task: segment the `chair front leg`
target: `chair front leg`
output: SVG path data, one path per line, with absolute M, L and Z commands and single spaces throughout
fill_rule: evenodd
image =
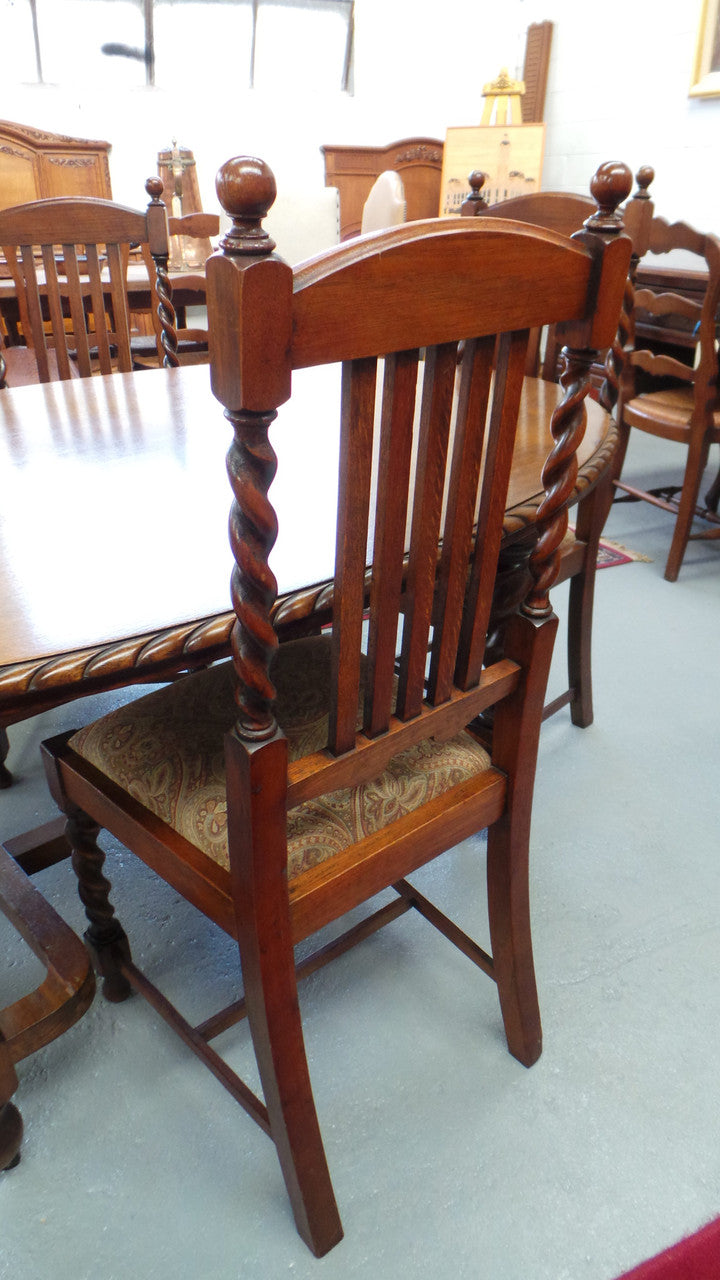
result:
M 230 857 L 245 1000 L 270 1125 L 299 1233 L 316 1257 L 324 1256 L 342 1237 L 343 1233 L 326 1159 L 312 1091 L 299 1007 L 287 884 L 286 801 L 287 751 L 282 734 L 260 744 L 241 743 L 232 733 L 226 739 Z

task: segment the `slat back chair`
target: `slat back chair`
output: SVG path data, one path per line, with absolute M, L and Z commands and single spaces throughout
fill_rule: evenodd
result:
M 618 389 L 617 415 L 620 438 L 614 473 L 616 486 L 633 500 L 644 500 L 675 515 L 675 526 L 664 574 L 668 582 L 677 580 L 689 540 L 719 538 L 720 472 L 709 487 L 703 506 L 698 499 L 711 443 L 720 441 L 720 396 L 718 388 L 718 308 L 720 304 L 720 238 L 702 234 L 684 222 L 670 223 L 659 217 L 652 218 L 646 244 L 650 252 L 661 255 L 678 248 L 696 256 L 699 270 L 708 275 L 704 298 L 698 302 L 675 293 L 629 288 L 629 303 L 623 309 L 624 330 L 613 350 L 613 373 Z M 648 490 L 620 479 L 632 428 L 684 445 L 688 452 L 681 484 Z M 637 331 L 638 310 L 662 318 L 687 331 L 687 359 L 648 344 Z M 706 528 L 693 530 L 695 518 L 706 521 Z
M 273 173 L 259 160 L 238 157 L 220 169 L 217 195 L 234 224 L 207 265 L 212 387 L 234 431 L 227 465 L 233 494 L 229 537 L 235 560 L 231 591 L 237 618 L 233 661 L 148 695 L 72 736 L 44 744 L 50 786 L 68 817 L 67 829 L 90 925 L 87 936 L 111 999 L 141 989 L 274 1140 L 300 1235 L 318 1256 L 343 1235 L 312 1095 L 297 999 L 294 944 L 391 885 L 396 898 L 303 964 L 306 973 L 411 907 L 418 909 L 497 983 L 509 1050 L 527 1066 L 541 1053 L 541 1032 L 530 937 L 528 854 L 530 815 L 542 703 L 556 625 L 548 595 L 572 486 L 592 349 L 608 344 L 616 326 L 630 249 L 614 211 L 622 196 L 615 171 L 597 174 L 598 218 L 575 242 L 513 222 L 438 219 L 397 227 L 330 250 L 292 273 L 260 225 L 276 194 Z M 279 644 L 271 621 L 277 585 L 268 564 L 278 525 L 268 492 L 277 466 L 268 431 L 301 369 L 343 364 L 338 453 L 336 565 L 332 633 Z M 132 962 L 127 936 L 114 915 L 96 836 L 101 822 L 239 943 L 245 998 L 197 1028 L 190 1027 Z M 529 330 L 547 321 L 566 321 L 564 392 L 549 424 L 556 443 L 544 473 L 545 491 L 528 596 L 506 630 L 504 658 L 485 667 L 484 657 Z M 405 877 L 464 837 L 488 827 L 488 897 L 492 957 L 410 886 Z M 258 1100 L 205 1042 L 247 1012 L 265 1097 Z M 491 757 L 469 726 L 490 705 L 495 708 Z M 308 459 L 317 449 L 317 418 L 306 425 Z M 322 501 L 309 464 L 306 502 Z M 302 540 L 306 514 L 299 503 L 295 534 Z
M 470 194 L 461 207 L 461 215 L 513 219 L 570 236 L 580 229 L 587 218 L 596 212 L 595 202 L 587 196 L 558 192 L 536 192 L 488 205 L 481 194 L 486 175 L 478 169 L 469 175 Z M 555 338 L 554 326 L 549 326 L 544 334 L 539 326 L 532 331 L 525 370 L 530 377 L 539 375 L 554 382 L 557 377 L 557 364 L 560 348 Z M 540 353 L 544 337 L 544 349 Z
M 162 364 L 177 365 L 174 311 L 167 274 L 168 236 L 166 210 L 161 200 L 162 182 L 153 177 L 144 184 L 151 201 L 145 213 L 101 199 L 65 197 L 36 201 L 0 211 L 0 245 L 15 283 L 24 338 L 33 351 L 39 382 L 132 369 L 127 273 L 130 246 L 145 246 L 151 260 L 151 289 L 157 305 L 162 336 Z

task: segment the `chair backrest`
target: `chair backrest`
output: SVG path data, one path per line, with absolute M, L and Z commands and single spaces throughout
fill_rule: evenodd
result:
M 168 232 L 171 250 L 180 261 L 189 260 L 196 264 L 194 268 L 188 264 L 182 275 L 182 283 L 185 288 L 190 288 L 197 297 L 196 307 L 204 307 L 205 288 L 204 263 L 211 250 L 210 239 L 218 237 L 220 230 L 220 214 L 199 211 L 180 216 L 168 216 Z M 174 321 L 176 343 L 174 348 L 181 363 L 183 354 L 188 357 L 194 352 L 207 351 L 208 336 L 207 329 L 198 324 L 179 323 L 177 314 Z M 151 308 L 157 354 L 160 363 L 164 363 L 165 352 L 163 342 L 164 331 L 161 310 L 157 305 Z M 141 247 L 149 278 L 153 277 L 155 263 L 148 243 Z M 140 364 L 146 353 L 141 339 L 135 339 L 132 344 L 135 361 Z M 193 251 L 193 242 L 197 243 L 197 252 Z
M 585 220 L 596 212 L 595 202 L 588 197 L 573 193 L 539 191 L 496 203 L 476 210 L 478 216 L 493 218 L 506 218 L 516 220 L 569 236 L 581 228 Z
M 588 197 L 574 193 L 542 191 L 487 205 L 482 196 L 485 175 L 480 171 L 475 171 L 469 176 L 470 194 L 460 210 L 464 216 L 479 216 L 493 218 L 511 218 L 571 237 L 595 213 L 595 203 Z M 648 190 L 655 174 L 651 166 L 643 166 L 636 175 L 637 189 L 623 211 L 624 226 L 633 243 L 630 277 L 636 267 L 640 256 L 646 251 L 649 222 L 653 209 Z M 560 346 L 556 340 L 554 326 L 549 325 L 544 335 L 536 328 L 529 346 L 526 372 L 533 377 L 538 373 L 549 382 L 557 380 Z M 605 390 L 613 403 L 617 392 L 614 386 Z
M 480 195 L 485 175 L 476 170 L 470 177 L 471 195 L 464 203 L 461 211 L 464 216 L 479 216 L 485 218 L 511 218 L 535 226 L 570 236 L 580 229 L 587 218 L 595 214 L 596 206 L 592 199 L 584 196 L 557 192 L 538 192 L 487 205 Z M 540 375 L 549 382 L 557 379 L 560 347 L 555 338 L 554 325 L 549 325 L 543 330 L 541 326 L 534 329 L 529 343 L 526 361 L 526 373 L 530 376 Z
M 485 645 L 530 329 L 551 320 L 566 322 L 566 391 L 550 425 L 563 446 L 546 473 L 547 500 L 538 516 L 543 535 L 534 554 L 528 611 L 549 614 L 548 592 L 567 518 L 564 507 L 574 480 L 572 439 L 581 436 L 589 349 L 609 344 L 615 329 L 631 250 L 614 210 L 630 191 L 630 172 L 618 165 L 596 175 L 593 190 L 603 203 L 594 226 L 572 240 L 525 225 L 492 219 L 436 219 L 408 224 L 339 246 L 294 273 L 261 239 L 259 222 L 274 196 L 274 178 L 263 162 L 239 158 L 222 167 L 217 194 L 235 225 L 207 266 L 209 320 L 213 337 L 211 384 L 236 432 L 228 465 L 236 498 L 231 519 L 231 542 L 237 561 L 233 593 L 238 619 L 235 659 L 240 685 L 237 735 L 252 738 L 274 733 L 271 682 L 273 581 L 266 564 L 277 525 L 267 494 L 276 466 L 267 431 L 278 408 L 291 396 L 294 370 L 342 361 L 337 532 L 334 594 L 332 699 L 327 752 L 292 765 L 290 803 L 341 785 L 351 766 L 355 782 L 372 774 L 403 747 L 436 733 L 451 735 L 474 717 L 502 669 L 483 674 Z M 369 637 L 360 735 L 357 722 L 369 561 Z M 399 618 L 402 622 L 397 690 L 393 687 Z M 308 448 L 312 448 L 313 423 L 308 421 Z
M 678 249 L 696 256 L 698 272 L 706 273 L 707 282 L 703 298 L 698 300 L 670 291 L 656 292 L 646 288 L 630 290 L 630 305 L 624 308 L 625 331 L 622 351 L 614 353 L 619 386 L 620 407 L 642 390 L 651 391 L 679 384 L 692 386 L 695 406 L 693 419 L 707 425 L 718 405 L 718 307 L 720 303 L 720 239 L 714 235 L 701 233 L 684 222 L 669 223 L 661 217 L 654 217 L 650 223 L 646 246 L 650 253 L 661 255 Z M 675 350 L 662 349 L 662 327 L 639 333 L 640 322 L 648 315 L 662 321 L 673 331 Z
M 144 213 L 101 199 L 68 197 L 36 201 L 0 211 L 0 245 L 14 280 L 25 343 L 33 349 L 40 382 L 97 372 L 130 371 L 132 366 L 127 278 L 127 265 L 131 247 L 146 247 L 152 259 L 151 289 L 156 300 L 163 336 L 163 364 L 176 365 L 175 319 L 167 274 L 168 240 L 166 209 L 160 199 L 162 184 L 159 178 L 149 178 L 145 186 L 151 202 Z
M 361 230 L 362 234 L 402 224 L 406 220 L 407 206 L 402 178 L 395 170 L 385 170 L 378 177 L 372 187 L 363 207 Z

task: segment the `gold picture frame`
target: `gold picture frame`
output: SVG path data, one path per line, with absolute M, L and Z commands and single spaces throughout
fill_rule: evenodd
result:
M 720 0 L 703 0 L 696 49 L 692 80 L 688 96 L 705 97 L 720 96 Z

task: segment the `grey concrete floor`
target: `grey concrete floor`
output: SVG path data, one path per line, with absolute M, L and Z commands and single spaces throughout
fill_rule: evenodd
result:
M 527 1072 L 506 1052 L 494 988 L 420 919 L 405 917 L 303 985 L 301 996 L 312 1077 L 346 1238 L 326 1259 L 314 1260 L 296 1235 L 272 1145 L 139 999 L 111 1006 L 99 998 L 76 1028 L 20 1065 L 17 1100 L 27 1126 L 21 1165 L 0 1178 L 0 1276 L 21 1280 L 274 1280 L 279 1277 L 475 1280 L 608 1280 L 720 1213 L 720 945 L 719 734 L 720 544 L 692 543 L 677 584 L 662 579 L 671 518 L 640 504 L 613 508 L 606 534 L 653 558 L 599 573 L 595 621 L 595 724 L 579 731 L 563 711 L 543 727 L 532 835 L 532 884 L 535 951 L 544 1027 L 544 1056 Z M 110 844 L 115 900 L 141 964 L 191 1016 L 202 1017 L 232 995 L 240 978 L 233 946 L 122 850 Z M 88 720 L 125 693 L 63 708 L 11 731 L 15 787 L 0 796 L 1 830 L 6 837 L 52 815 L 37 756 L 37 743 L 56 729 Z M 484 842 L 472 838 L 416 879 L 480 938 L 484 933 Z M 1 1004 L 34 986 L 36 964 L 7 922 L 0 920 Z M 626 474 L 661 481 L 684 461 L 681 449 L 638 437 L 631 446 Z M 69 867 L 62 863 L 35 880 L 69 923 L 84 927 Z M 233 1065 L 252 1067 L 247 1031 L 239 1027 L 220 1043 Z M 553 681 L 560 687 L 564 657 L 561 631 Z

